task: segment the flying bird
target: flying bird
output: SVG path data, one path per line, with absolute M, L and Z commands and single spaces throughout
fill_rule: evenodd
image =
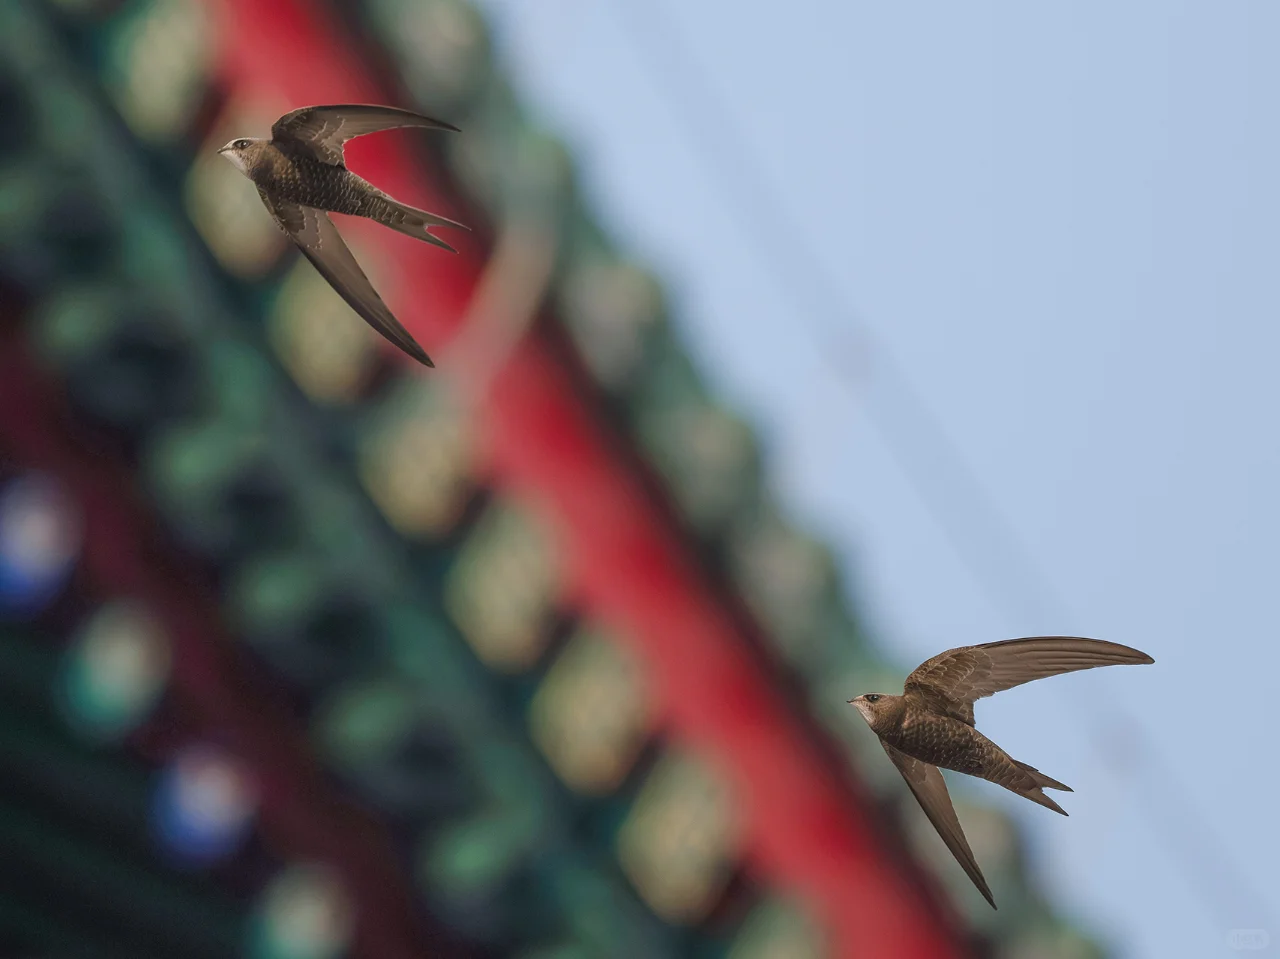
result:
M 1032 637 L 950 649 L 924 662 L 906 678 L 903 696 L 869 693 L 848 701 L 858 709 L 907 783 L 925 813 L 963 869 L 994 909 L 995 901 L 963 833 L 939 767 L 981 777 L 1059 813 L 1068 815 L 1043 789 L 1073 790 L 1029 765 L 1015 760 L 974 728 L 974 700 L 1038 679 L 1099 666 L 1154 663 L 1151 656 L 1123 645 L 1078 637 Z
M 435 366 L 427 354 L 389 310 L 359 266 L 326 211 L 366 217 L 406 235 L 456 252 L 448 243 L 428 231 L 428 226 L 468 227 L 443 217 L 401 203 L 345 168 L 343 146 L 347 140 L 367 134 L 403 127 L 459 131 L 448 123 L 392 107 L 350 104 L 303 107 L 284 115 L 273 124 L 271 139 L 236 138 L 218 150 L 256 185 L 263 203 L 276 222 L 345 301 L 381 335 L 424 365 Z

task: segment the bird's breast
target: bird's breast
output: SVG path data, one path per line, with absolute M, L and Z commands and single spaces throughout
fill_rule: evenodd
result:
M 982 767 L 985 740 L 971 727 L 952 718 L 925 712 L 911 711 L 898 729 L 896 740 L 892 744 L 913 757 L 935 765 L 972 774 Z
M 282 154 L 266 170 L 265 182 L 259 184 L 271 195 L 294 203 L 340 213 L 359 213 L 363 191 L 359 190 L 359 181 L 344 168 L 332 166 L 304 158 L 295 158 Z

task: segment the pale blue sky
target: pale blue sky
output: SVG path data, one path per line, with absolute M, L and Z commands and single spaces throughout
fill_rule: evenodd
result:
M 801 0 L 753 6 L 718 0 L 486 0 L 508 68 L 546 124 L 569 141 L 598 212 L 620 241 L 659 269 L 673 293 L 684 337 L 714 385 L 762 430 L 773 478 L 797 517 L 832 540 L 886 650 L 908 667 L 944 647 L 1029 634 L 1075 632 L 1137 645 L 1156 656 L 1157 666 L 1071 676 L 1004 694 L 978 707 L 983 729 L 1017 757 L 1072 785 L 1067 820 L 982 786 L 1029 827 L 1040 873 L 1058 902 L 1135 959 L 1230 956 L 1228 927 L 1267 927 L 1280 953 L 1280 832 L 1266 816 L 1277 805 L 1280 647 L 1274 622 L 1280 567 L 1280 375 L 1280 268 L 1279 6 L 1270 2 L 878 3 Z M 656 8 L 713 83 L 808 248 L 816 249 L 874 340 L 864 356 L 848 316 L 803 317 L 821 303 L 759 254 L 653 69 L 626 10 Z M 890 362 L 943 428 L 1061 602 L 1039 603 L 1006 567 L 1004 600 L 992 600 L 973 568 L 1000 569 L 998 539 L 954 490 L 944 502 L 968 546 L 957 551 L 882 442 L 877 421 L 912 430 Z M 1217 914 L 1207 908 L 1165 840 L 1176 828 L 1148 825 L 1149 809 L 1176 821 L 1189 807 L 1210 826 L 1264 905 L 1219 886 Z M 1108 750 L 1124 732 L 1077 716 L 1120 694 L 1177 769 L 1178 805 L 1148 802 L 1159 772 Z M 850 389 L 836 378 L 813 331 L 846 326 Z

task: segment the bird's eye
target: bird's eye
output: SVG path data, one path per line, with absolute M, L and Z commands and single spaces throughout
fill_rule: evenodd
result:
M 240 149 L 246 148 L 249 144 L 249 141 L 246 139 L 241 139 L 236 141 L 235 146 Z
M 879 694 L 868 694 L 864 697 L 869 703 L 874 703 L 879 701 L 881 697 Z

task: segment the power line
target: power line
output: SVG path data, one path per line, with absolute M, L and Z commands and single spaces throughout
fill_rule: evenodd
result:
M 891 352 L 847 303 L 842 289 L 806 239 L 806 230 L 788 215 L 768 177 L 763 174 L 726 108 L 669 25 L 662 22 L 655 0 L 642 3 L 619 0 L 613 5 L 630 19 L 628 37 L 646 55 L 653 76 L 701 151 L 730 209 L 759 256 L 783 277 L 788 294 L 802 301 L 800 313 L 819 339 L 820 355 L 838 383 L 848 386 L 850 369 L 841 361 L 860 350 L 875 355 L 874 378 L 886 402 L 868 405 L 868 417 L 958 555 L 967 560 L 980 585 L 993 604 L 1008 609 L 1012 605 L 1019 620 L 1042 622 L 1053 613 L 1056 605 L 1042 578 L 1024 562 L 1012 560 L 1027 553 L 940 423 L 917 394 Z M 971 562 L 976 544 L 988 543 L 978 564 Z
M 625 32 L 709 168 L 713 179 L 762 261 L 776 271 L 787 294 L 801 301 L 799 313 L 818 340 L 820 354 L 836 380 L 848 387 L 848 369 L 839 362 L 860 339 L 863 348 L 874 351 L 877 383 L 885 402 L 868 404 L 868 417 L 931 516 L 987 597 L 1019 622 L 1071 621 L 1067 608 L 944 427 L 920 397 L 895 359 L 853 308 L 800 227 L 788 214 L 726 106 L 664 15 L 658 0 L 614 0 L 613 7 L 627 20 Z M 1106 707 L 1098 711 L 1110 728 L 1122 727 L 1141 747 L 1139 800 L 1148 812 L 1145 819 L 1184 872 L 1191 890 L 1224 932 L 1238 925 L 1241 913 L 1267 920 L 1267 901 L 1225 855 L 1211 827 L 1183 796 L 1175 766 L 1166 759 L 1140 719 L 1125 708 L 1120 697 L 1104 696 Z M 1072 718 L 1090 720 L 1075 707 Z M 1101 728 L 1104 720 L 1095 714 L 1091 720 Z

